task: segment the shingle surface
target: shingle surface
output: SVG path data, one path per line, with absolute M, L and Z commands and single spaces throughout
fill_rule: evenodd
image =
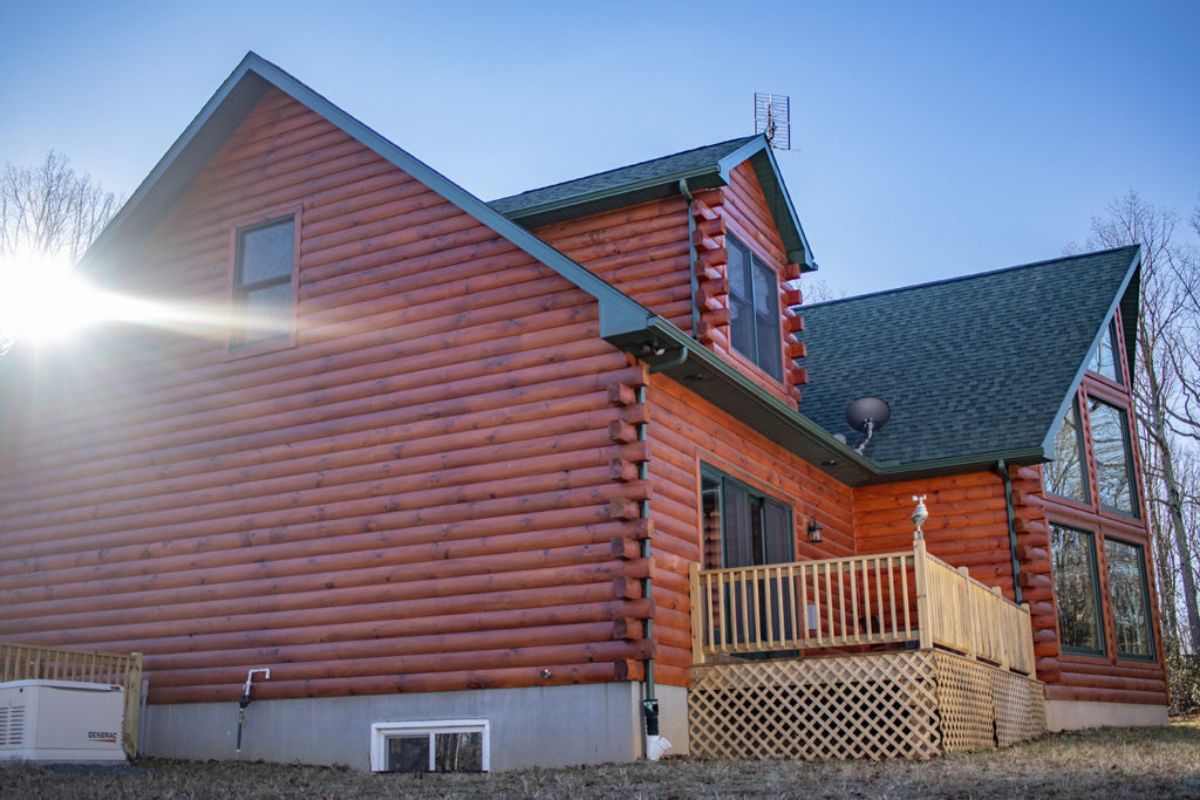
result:
M 810 373 L 800 411 L 832 433 L 844 433 L 853 446 L 862 438 L 844 422 L 845 407 L 857 397 L 873 394 L 887 400 L 893 417 L 864 453 L 882 466 L 1038 447 L 1046 436 L 1118 293 L 1137 250 L 1127 247 L 804 307 L 807 358 L 800 362 Z
M 527 209 L 587 196 L 597 192 L 612 190 L 709 166 L 715 166 L 719 160 L 753 140 L 755 136 L 748 136 L 717 143 L 539 188 L 488 202 L 493 209 L 507 215 L 515 214 Z

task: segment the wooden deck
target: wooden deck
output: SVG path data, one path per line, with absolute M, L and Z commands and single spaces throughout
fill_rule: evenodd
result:
M 716 570 L 691 569 L 694 674 L 689 694 L 691 751 L 701 757 L 748 758 L 839 758 L 928 757 L 947 752 L 1003 746 L 1039 735 L 1045 727 L 1043 686 L 1037 681 L 1029 610 L 926 552 L 920 539 L 909 552 Z

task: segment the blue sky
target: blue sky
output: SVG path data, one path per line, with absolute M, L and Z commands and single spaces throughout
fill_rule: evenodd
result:
M 1059 255 L 1065 244 L 1085 239 L 1089 220 L 1116 196 L 1134 188 L 1150 201 L 1188 213 L 1200 200 L 1200 3 L 1007 2 L 1003 3 L 567 3 L 235 3 L 213 0 L 203 3 L 3 3 L 0 16 L 0 162 L 33 163 L 54 147 L 116 192 L 130 193 L 249 48 L 274 61 L 351 113 L 485 199 L 750 132 L 754 90 L 791 94 L 794 150 L 779 159 L 826 281 L 852 294 Z

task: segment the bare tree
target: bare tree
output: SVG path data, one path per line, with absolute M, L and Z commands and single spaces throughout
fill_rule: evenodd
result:
M 1142 244 L 1141 310 L 1137 332 L 1138 370 L 1134 385 L 1142 453 L 1148 481 L 1147 491 L 1160 577 L 1164 597 L 1174 601 L 1174 582 L 1178 575 L 1187 625 L 1177 623 L 1173 607 L 1168 610 L 1168 630 L 1176 630 L 1193 654 L 1200 654 L 1200 615 L 1194 548 L 1186 523 L 1188 496 L 1196 494 L 1195 470 L 1187 468 L 1190 458 L 1180 437 L 1187 413 L 1186 399 L 1200 387 L 1200 370 L 1188 367 L 1189 354 L 1200 355 L 1195 349 L 1195 330 L 1200 318 L 1200 306 L 1188 301 L 1200 294 L 1200 268 L 1194 251 L 1179 243 L 1176 237 L 1177 214 L 1144 201 L 1133 191 L 1109 205 L 1105 216 L 1093 218 L 1090 248 Z
M 64 155 L 51 151 L 41 163 L 35 166 L 17 166 L 9 162 L 0 171 L 0 255 L 17 253 L 61 257 L 74 264 L 118 209 L 118 198 L 105 190 L 89 176 L 78 174 Z

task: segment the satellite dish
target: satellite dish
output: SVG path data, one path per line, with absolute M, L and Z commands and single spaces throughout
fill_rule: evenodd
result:
M 847 408 L 845 412 L 846 422 L 857 431 L 866 432 L 869 424 L 876 430 L 882 429 L 890 419 L 891 410 L 887 402 L 878 397 L 868 396 L 853 401 Z
M 861 454 L 871 440 L 875 431 L 883 428 L 890 419 L 891 410 L 887 402 L 880 398 L 871 396 L 857 398 L 846 408 L 845 417 L 847 423 L 856 430 L 866 434 L 862 443 L 855 449 Z

